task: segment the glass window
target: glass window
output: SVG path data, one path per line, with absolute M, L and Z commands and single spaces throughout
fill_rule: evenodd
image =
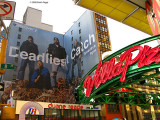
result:
M 17 66 L 15 66 L 14 69 L 15 72 L 17 70 Z
M 97 16 L 96 19 L 97 22 L 99 20 Z
M 97 29 L 100 29 L 100 27 L 101 26 L 97 25 Z
M 81 66 L 83 66 L 83 61 L 81 61 Z
M 101 20 L 100 17 L 98 21 L 100 24 Z
M 52 119 L 56 120 L 60 120 L 61 118 L 61 109 L 53 109 L 47 108 L 44 110 L 45 114 L 45 120 Z
M 71 38 L 72 40 L 73 42 L 73 37 Z
M 21 35 L 19 33 L 17 38 L 20 39 L 21 39 Z
M 84 74 L 84 70 L 82 70 L 81 72 L 82 76 Z
M 38 120 L 38 115 L 25 115 L 25 120 Z
M 119 105 L 115 104 L 108 104 L 107 107 L 108 113 L 120 113 Z
M 13 80 L 16 80 L 16 77 L 18 76 L 14 75 L 13 76 Z
M 71 32 L 71 36 L 73 33 L 73 29 Z
M 80 21 L 78 24 L 79 28 L 80 26 Z
M 20 46 L 20 42 L 17 42 L 17 46 Z
M 81 34 L 81 29 L 79 29 L 79 34 Z
M 17 64 L 18 60 L 18 57 L 15 57 L 15 61 Z
M 107 32 L 107 28 L 104 28 L 104 31 Z
M 103 25 L 103 20 L 101 18 L 101 22 Z
M 78 110 L 70 109 L 66 110 L 63 110 L 64 118 L 64 120 L 70 120 L 71 119 L 78 120 Z
M 22 32 L 22 28 L 20 26 L 19 28 L 19 32 Z
M 101 34 L 99 32 L 98 35 L 99 39 L 101 36 Z
M 17 48 L 16 50 L 16 54 L 19 54 L 19 50 Z
M 81 41 L 81 35 L 79 38 L 79 41 Z
M 104 27 L 102 27 L 102 31 L 104 31 Z

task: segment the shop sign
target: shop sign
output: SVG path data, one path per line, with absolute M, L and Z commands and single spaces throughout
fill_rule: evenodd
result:
M 68 109 L 66 108 L 71 109 L 83 109 L 83 106 L 79 105 L 72 105 L 64 104 L 66 105 L 62 104 L 64 105 L 60 104 L 52 104 L 52 103 L 48 105 L 48 108 L 52 108 L 61 109 Z
M 105 61 L 103 64 L 101 60 L 98 65 L 94 75 L 92 79 L 92 76 L 88 75 L 85 80 L 83 86 L 83 88 L 86 88 L 86 96 L 89 97 L 93 88 L 94 87 L 98 88 L 101 84 L 107 82 L 107 80 L 112 79 L 112 78 L 121 74 L 120 80 L 121 82 L 125 82 L 126 78 L 126 74 L 128 70 L 129 66 L 130 66 L 138 62 L 137 66 L 139 67 L 143 67 L 144 66 L 149 65 L 154 62 L 159 63 L 160 61 L 160 54 L 158 54 L 160 51 L 160 47 L 156 47 L 152 48 L 150 46 L 146 45 L 143 47 L 139 45 L 135 45 L 137 46 L 132 47 L 126 51 L 121 55 L 119 59 L 122 62 L 119 62 L 115 64 L 115 58 L 111 58 L 110 61 Z M 132 58 L 133 54 L 134 51 L 138 51 L 138 53 L 136 57 L 134 58 Z
M 36 115 L 36 113 L 37 109 L 35 108 L 30 108 L 28 114 L 32 115 Z

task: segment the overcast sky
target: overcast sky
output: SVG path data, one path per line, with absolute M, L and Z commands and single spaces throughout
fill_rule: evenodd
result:
M 42 22 L 48 24 L 53 25 L 53 30 L 54 32 L 63 33 L 63 34 L 73 25 L 74 21 L 78 20 L 79 17 L 84 13 L 86 9 L 78 6 L 74 4 L 75 3 L 71 0 L 44 0 L 44 3 L 42 0 L 42 3 L 34 3 L 37 1 L 41 2 L 41 0 L 17 0 L 12 0 L 16 2 L 16 6 L 14 19 L 18 21 L 22 21 L 23 20 L 23 16 L 26 10 L 27 6 L 32 7 L 38 9 L 42 11 Z M 140 31 L 123 24 L 114 20 L 108 18 L 108 22 L 110 37 L 111 42 L 112 46 L 112 50 L 115 51 L 128 45 L 139 40 L 149 37 L 149 35 L 144 33 Z M 9 21 L 5 21 L 6 25 L 10 24 L 9 23 Z M 157 42 L 154 43 L 157 44 Z

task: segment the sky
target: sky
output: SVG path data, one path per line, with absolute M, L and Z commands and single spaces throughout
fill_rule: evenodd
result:
M 86 9 L 76 5 L 74 3 L 72 0 L 42 0 L 44 1 L 38 0 L 12 0 L 16 2 L 16 5 L 14 19 L 17 21 L 21 21 L 23 20 L 23 16 L 26 10 L 27 6 L 32 7 L 38 9 L 42 11 L 42 21 L 40 22 L 48 24 L 53 25 L 53 32 L 61 33 L 63 34 L 72 26 L 74 22 L 78 20 L 78 19 L 86 10 Z M 134 42 L 141 40 L 145 38 L 149 37 L 151 36 L 147 34 L 135 29 L 121 23 L 109 18 L 107 18 L 109 31 L 112 48 L 113 52 L 114 52 Z M 6 26 L 8 26 L 10 22 L 11 21 L 5 20 Z M 158 44 L 156 41 L 154 44 Z M 37 2 L 41 2 L 42 3 L 37 3 Z

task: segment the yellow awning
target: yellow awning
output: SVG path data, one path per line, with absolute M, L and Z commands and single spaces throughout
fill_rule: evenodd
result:
M 145 0 L 75 0 L 75 3 L 78 5 L 94 11 L 99 13 L 116 20 L 132 27 L 144 32 L 148 34 L 153 35 L 148 22 L 146 13 L 145 8 Z

